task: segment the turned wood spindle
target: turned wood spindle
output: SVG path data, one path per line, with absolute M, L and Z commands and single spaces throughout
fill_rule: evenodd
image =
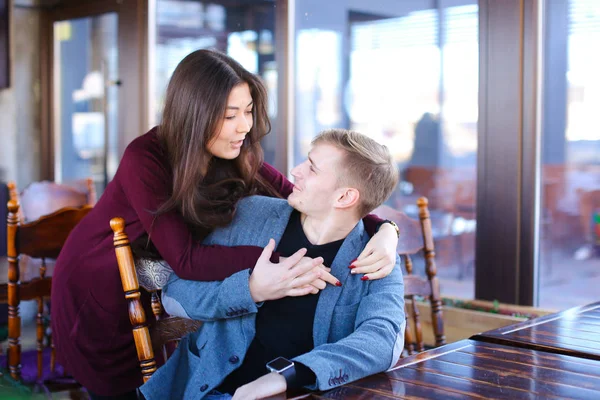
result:
M 37 361 L 38 379 L 41 379 L 43 372 L 43 342 L 45 330 L 44 327 L 43 311 L 44 307 L 43 297 L 39 297 L 37 300 L 38 309 L 36 319 L 36 325 Z M 42 263 L 40 267 L 39 272 L 40 279 L 44 279 L 45 277 L 47 267 L 46 266 L 46 259 L 42 257 Z
M 414 343 L 411 332 L 411 326 L 410 319 L 412 309 L 409 310 L 407 303 L 405 309 L 406 316 L 405 339 L 405 348 L 409 356 L 415 353 Z M 413 270 L 413 266 L 411 257 L 407 253 L 401 257 L 404 258 L 405 263 L 405 267 L 407 275 L 411 275 Z M 414 306 L 414 296 L 406 296 L 407 299 L 413 301 L 413 308 Z
M 8 354 L 8 358 L 9 370 L 12 378 L 18 382 L 21 378 L 21 347 L 20 342 L 21 326 L 21 322 L 19 314 L 19 305 L 20 301 L 19 290 L 19 264 L 15 239 L 19 223 L 19 203 L 15 200 L 11 199 L 8 203 L 7 233 L 8 283 L 7 293 L 8 297 L 8 339 L 9 343 Z
M 153 291 L 151 295 L 151 307 L 156 320 L 158 322 L 161 318 L 164 310 L 157 291 Z M 162 345 L 162 355 L 165 363 L 168 358 L 166 345 Z
M 122 284 L 126 299 L 128 300 L 128 310 L 131 323 L 133 327 L 133 334 L 136 345 L 144 382 L 148 381 L 157 368 L 146 319 L 145 313 L 140 300 L 141 295 L 130 246 L 128 238 L 124 230 L 125 226 L 125 222 L 123 218 L 113 218 L 110 222 L 110 226 L 114 233 L 114 244 L 120 272 Z
M 420 197 L 417 202 L 419 210 L 419 218 L 421 223 L 424 243 L 425 269 L 428 277 L 431 283 L 432 290 L 431 299 L 432 325 L 433 323 L 436 346 L 445 345 L 445 340 L 442 316 L 442 306 L 439 288 L 439 282 L 437 276 L 437 268 L 435 262 L 435 253 L 433 237 L 430 216 L 428 208 L 428 200 L 424 197 Z

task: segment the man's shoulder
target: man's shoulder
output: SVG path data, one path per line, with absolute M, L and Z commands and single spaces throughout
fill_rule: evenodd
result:
M 260 214 L 285 211 L 291 209 L 291 207 L 285 199 L 256 195 L 243 198 L 238 204 L 237 214 L 241 213 L 245 215 Z
M 242 199 L 238 203 L 233 221 L 229 225 L 216 229 L 204 240 L 204 244 L 216 244 L 232 246 L 247 245 L 264 247 L 268 242 L 269 238 L 275 238 L 277 242 L 289 220 L 292 209 L 285 200 L 261 196 L 250 196 Z

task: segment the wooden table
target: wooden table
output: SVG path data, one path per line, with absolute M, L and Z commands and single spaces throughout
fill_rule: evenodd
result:
M 527 349 L 517 348 L 491 343 L 484 343 L 471 340 L 464 340 L 403 359 L 395 369 L 368 377 L 324 393 L 313 393 L 307 398 L 316 399 L 400 399 L 404 398 L 443 399 L 532 399 L 536 398 L 577 399 L 600 399 L 600 361 L 591 360 Z
M 589 305 L 570 309 L 559 313 L 553 314 L 472 336 L 471 339 L 481 341 L 537 350 L 541 350 L 552 353 L 567 355 L 596 360 L 600 360 L 600 301 Z

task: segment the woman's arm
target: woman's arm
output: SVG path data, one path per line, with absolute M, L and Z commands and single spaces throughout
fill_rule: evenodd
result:
M 177 211 L 170 211 L 157 217 L 154 213 L 168 197 L 172 186 L 172 179 L 163 160 L 158 156 L 145 148 L 133 145 L 127 148 L 119 167 L 118 180 L 130 207 L 134 210 L 153 243 L 162 257 L 179 277 L 185 279 L 203 281 L 223 280 L 237 272 L 254 267 L 262 251 L 261 247 L 247 246 L 232 247 L 218 246 L 204 246 L 193 238 L 182 216 Z
M 286 198 L 292 193 L 294 185 L 281 173 L 276 169 L 268 163 L 264 162 L 259 172 L 264 179 L 284 198 Z
M 311 288 L 306 286 L 318 276 L 313 270 L 317 263 L 321 263 L 323 259 L 319 257 L 315 260 L 306 261 L 302 259 L 307 250 L 301 249 L 295 253 L 284 262 L 275 264 L 269 261 L 276 242 L 271 239 L 259 259 L 251 275 L 249 270 L 241 271 L 222 281 L 205 282 L 180 279 L 176 274 L 171 274 L 167 283 L 163 288 L 162 297 L 164 308 L 171 315 L 205 321 L 237 317 L 257 312 L 257 304 L 261 304 L 265 301 L 278 299 L 293 296 L 303 296 L 311 292 Z

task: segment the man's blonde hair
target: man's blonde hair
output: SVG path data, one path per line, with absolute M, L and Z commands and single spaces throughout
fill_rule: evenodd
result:
M 312 140 L 312 145 L 329 144 L 343 151 L 345 156 L 342 162 L 338 179 L 339 185 L 353 187 L 359 191 L 360 197 L 359 214 L 363 217 L 386 201 L 392 193 L 398 182 L 399 175 L 398 170 L 387 147 L 364 135 L 357 132 L 343 129 L 331 129 L 322 132 Z

